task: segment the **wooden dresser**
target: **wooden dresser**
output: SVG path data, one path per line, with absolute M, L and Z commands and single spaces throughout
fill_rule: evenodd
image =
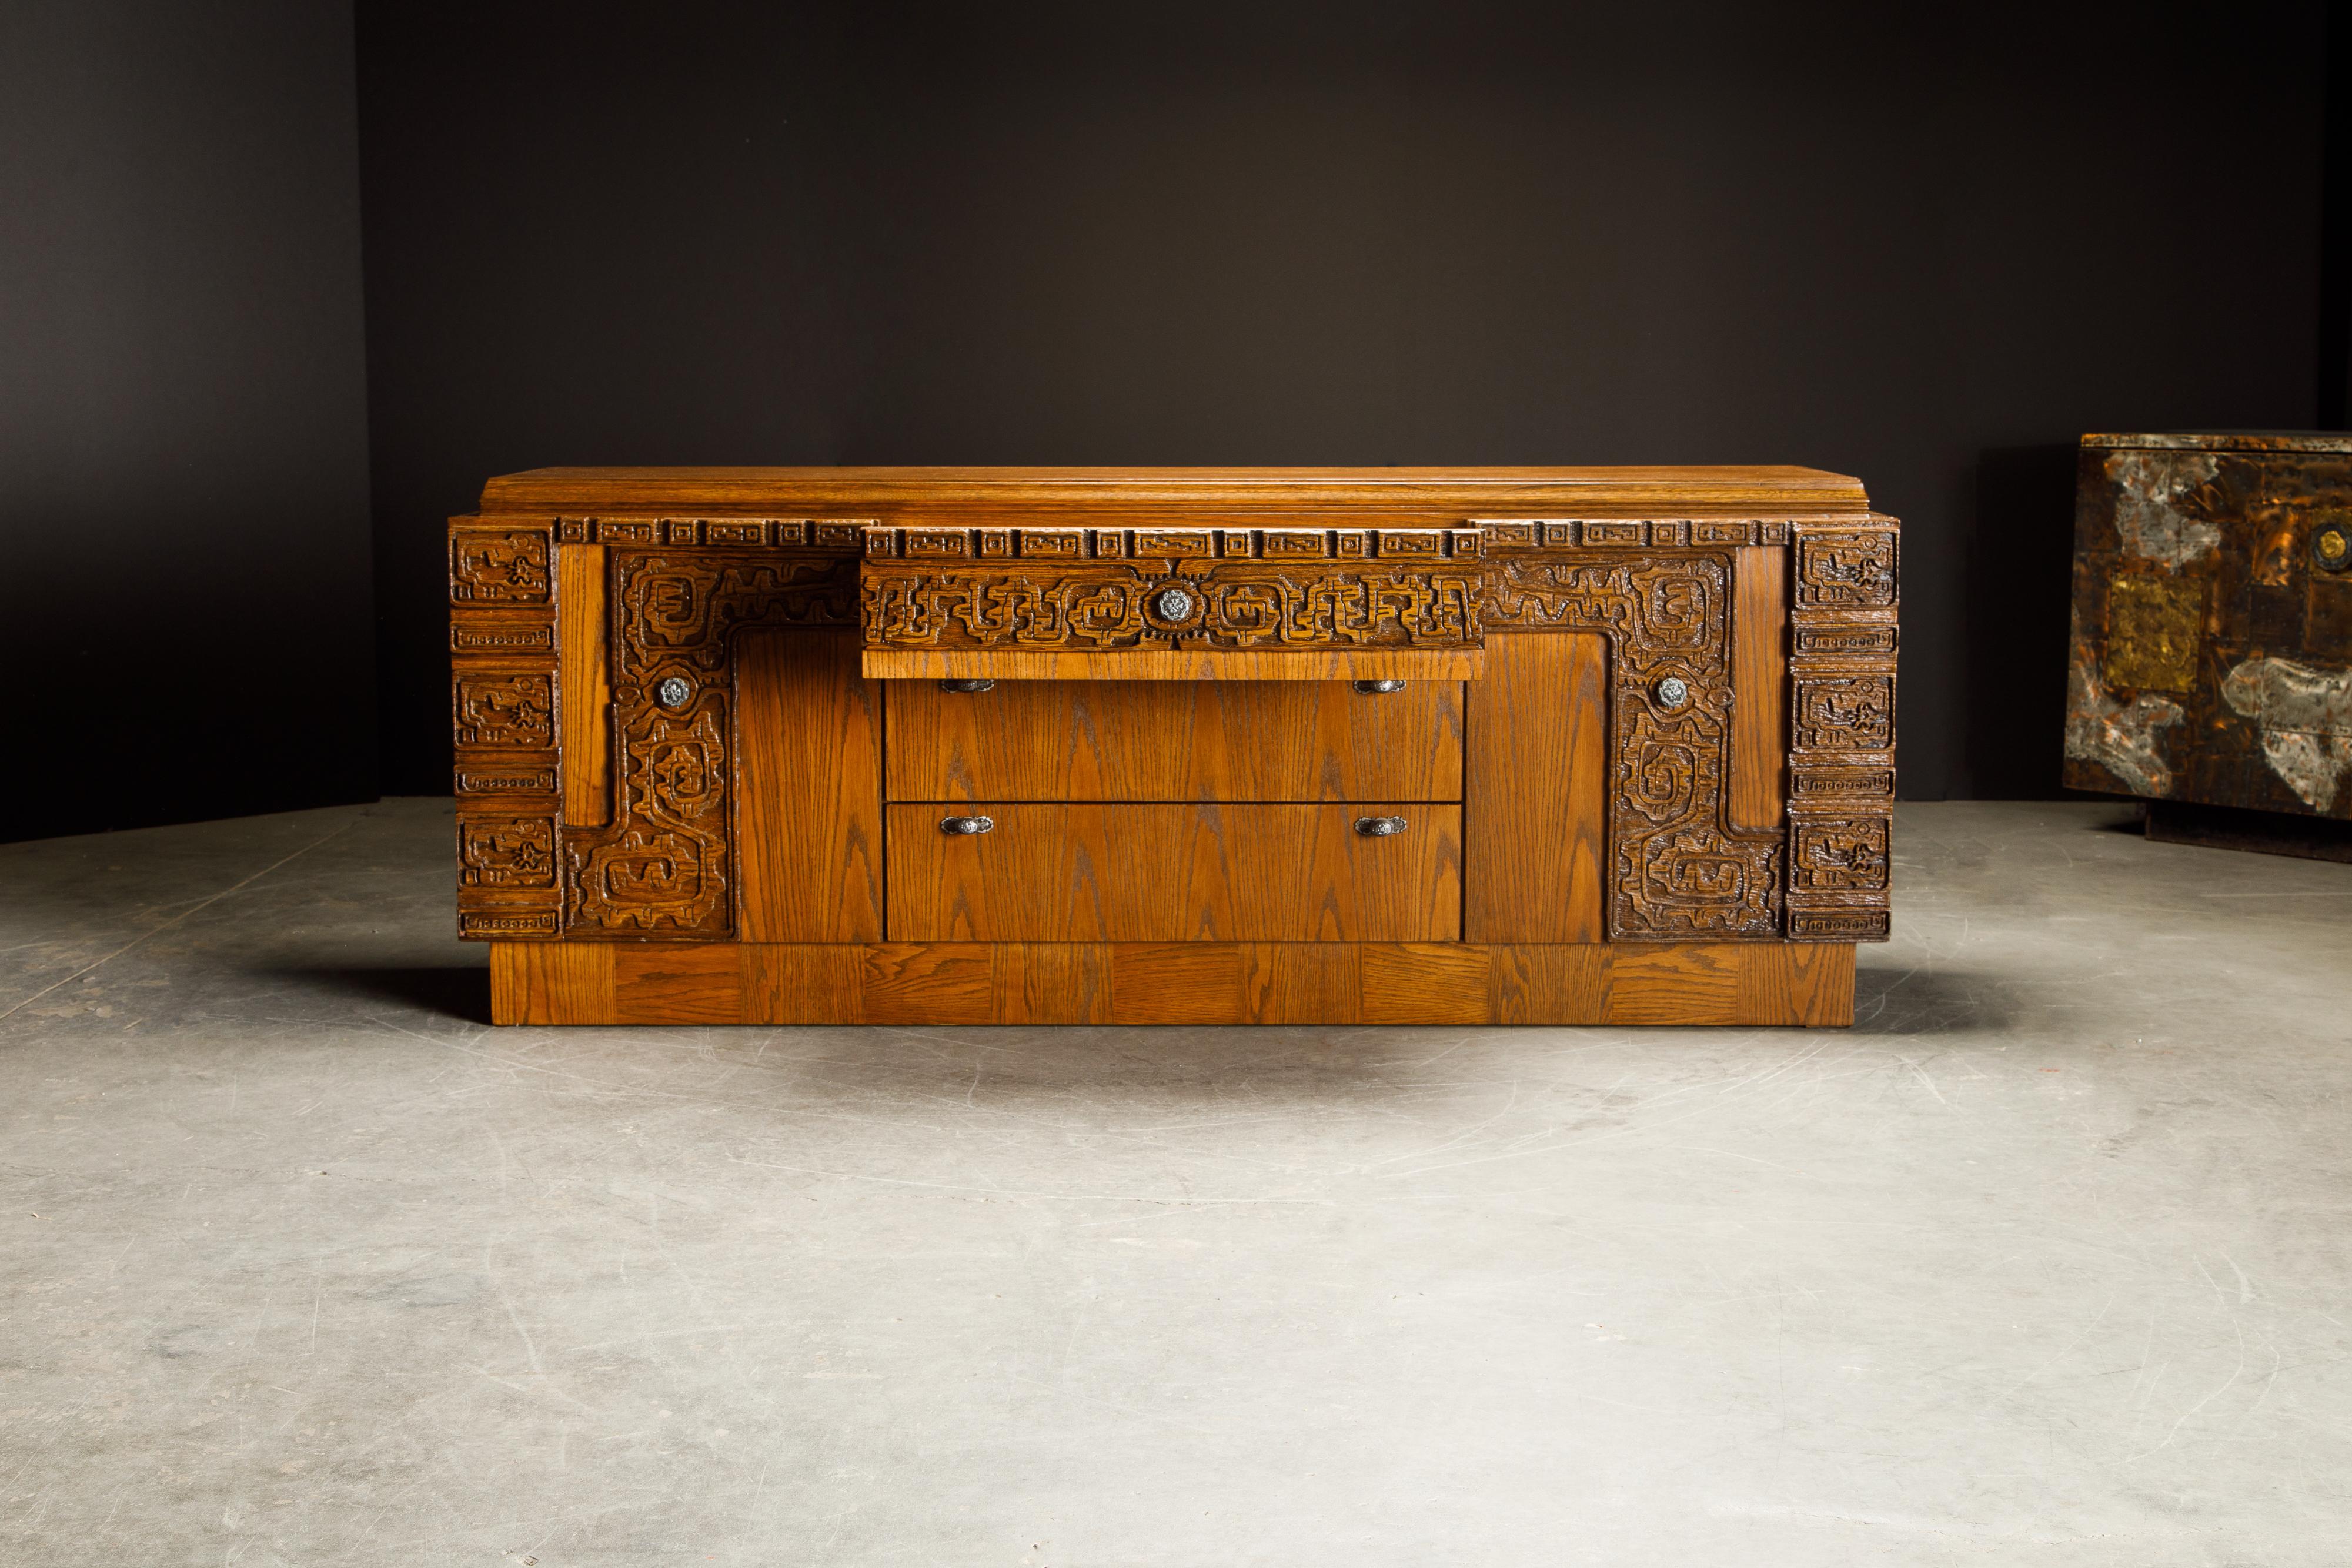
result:
M 449 530 L 461 935 L 492 943 L 494 1017 L 506 1023 L 1301 1023 L 1843 1024 L 1852 1019 L 1854 944 L 1887 936 L 1898 532 L 1852 478 L 1790 467 L 1555 469 L 544 469 L 495 479 Z

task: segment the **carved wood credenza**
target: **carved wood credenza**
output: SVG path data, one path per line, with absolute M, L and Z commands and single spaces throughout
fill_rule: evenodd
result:
M 1585 469 L 543 469 L 496 479 L 449 531 L 460 935 L 491 942 L 494 1017 L 511 1023 L 1848 1023 L 1856 943 L 1887 936 L 1898 535 L 1852 478 L 1795 467 Z

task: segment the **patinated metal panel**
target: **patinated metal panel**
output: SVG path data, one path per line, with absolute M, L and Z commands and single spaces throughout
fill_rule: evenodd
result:
M 2086 435 L 2080 457 L 2065 779 L 2068 785 L 2163 800 L 2352 819 L 2352 435 Z

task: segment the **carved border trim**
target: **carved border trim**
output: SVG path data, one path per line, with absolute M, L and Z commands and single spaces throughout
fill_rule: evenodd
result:
M 557 539 L 563 543 L 682 547 L 737 547 L 814 549 L 828 552 L 856 552 L 862 548 L 860 534 L 873 519 L 739 517 L 559 517 L 551 520 Z
M 1798 940 L 1877 941 L 1888 937 L 1895 763 L 1899 535 L 1894 519 L 1874 514 L 1864 519 L 1801 523 L 1794 528 L 1790 611 L 1788 936 Z
M 868 559 L 899 560 L 1153 560 L 1262 559 L 1282 561 L 1396 559 L 1409 561 L 1475 559 L 1483 554 L 1484 536 L 1478 528 L 1137 527 L 874 527 L 865 529 L 864 549 Z
M 1787 544 L 1793 523 L 1788 518 L 1473 518 L 1469 524 L 1484 532 L 1488 549 L 1494 551 L 1662 548 L 1683 549 Z

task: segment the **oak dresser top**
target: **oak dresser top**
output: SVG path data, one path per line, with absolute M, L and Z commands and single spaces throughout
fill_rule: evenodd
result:
M 1600 517 L 1862 516 L 1871 509 L 1862 484 L 1853 477 L 1795 465 L 1688 465 L 1593 467 L 1026 467 L 821 466 L 793 467 L 547 467 L 496 477 L 487 483 L 479 504 L 482 514 L 662 512 L 734 513 L 803 511 L 887 516 L 905 510 L 1108 508 L 1122 510 L 1310 511 L 1339 508 L 1469 517 L 1557 513 Z

